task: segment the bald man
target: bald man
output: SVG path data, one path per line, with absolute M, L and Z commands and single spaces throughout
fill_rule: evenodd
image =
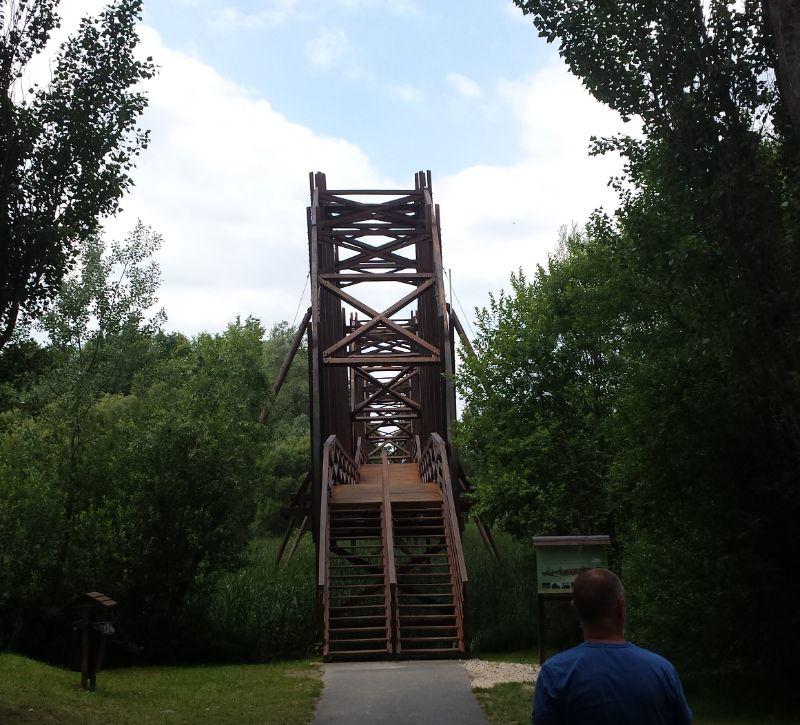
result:
M 535 689 L 532 717 L 532 725 L 690 725 L 693 716 L 685 698 L 682 685 L 674 666 L 663 657 L 627 642 L 624 637 L 625 615 L 625 600 L 623 587 L 618 577 L 608 569 L 592 569 L 577 575 L 573 587 L 573 603 L 580 620 L 584 635 L 584 643 L 549 659 L 540 670 Z

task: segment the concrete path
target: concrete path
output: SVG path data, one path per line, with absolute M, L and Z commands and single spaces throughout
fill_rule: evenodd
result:
M 400 725 L 415 723 L 422 725 L 487 725 L 487 720 L 471 691 L 463 661 L 403 661 L 389 662 L 328 663 L 324 665 L 324 690 L 317 708 L 314 725 L 371 725 L 375 724 Z

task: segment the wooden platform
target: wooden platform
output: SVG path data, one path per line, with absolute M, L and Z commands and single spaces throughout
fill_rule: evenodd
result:
M 392 502 L 435 501 L 442 501 L 441 491 L 435 483 L 422 483 L 419 474 L 419 466 L 415 464 L 388 464 L 390 493 Z M 359 503 L 378 503 L 383 500 L 382 479 L 382 464 L 369 464 L 360 466 L 360 483 L 353 485 L 337 485 L 332 490 L 330 500 L 332 505 Z

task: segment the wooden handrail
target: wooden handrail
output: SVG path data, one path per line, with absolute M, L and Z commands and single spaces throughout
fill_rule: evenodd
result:
M 320 499 L 319 517 L 318 562 L 317 584 L 322 597 L 324 637 L 323 646 L 323 656 L 327 656 L 329 652 L 328 634 L 329 630 L 330 577 L 329 556 L 329 520 L 328 499 L 332 473 L 330 464 L 332 452 L 336 442 L 336 437 L 331 434 L 323 446 L 322 475 L 322 489 Z
M 383 451 L 381 459 L 382 473 L 383 515 L 384 542 L 385 550 L 384 558 L 387 581 L 388 585 L 396 585 L 397 581 L 396 574 L 396 569 L 394 557 L 394 544 L 393 527 L 389 478 L 389 466 L 386 451 Z
M 465 618 L 466 606 L 466 585 L 468 581 L 464 556 L 449 468 L 446 445 L 438 434 L 432 433 L 420 461 L 420 469 L 423 480 L 435 480 L 441 490 L 443 500 L 442 511 L 448 555 L 451 571 L 455 606 L 457 613 L 458 638 L 466 650 Z
M 319 542 L 318 573 L 317 580 L 318 586 L 327 588 L 329 572 L 328 561 L 328 530 L 329 526 L 328 515 L 328 499 L 331 482 L 331 474 L 330 459 L 332 450 L 336 442 L 336 435 L 330 435 L 323 446 L 322 467 L 322 490 L 320 498 L 319 531 Z
M 431 439 L 441 460 L 441 486 L 445 505 L 447 509 L 450 533 L 452 537 L 461 583 L 466 584 L 468 579 L 461 541 L 460 532 L 458 528 L 458 520 L 449 469 L 445 444 L 442 438 L 436 433 L 431 433 Z
M 384 449 L 381 455 L 383 504 L 382 508 L 383 552 L 385 588 L 385 606 L 387 641 L 387 650 L 391 652 L 393 642 L 397 641 L 399 647 L 399 625 L 397 605 L 397 583 L 396 566 L 394 552 L 394 540 L 388 456 Z

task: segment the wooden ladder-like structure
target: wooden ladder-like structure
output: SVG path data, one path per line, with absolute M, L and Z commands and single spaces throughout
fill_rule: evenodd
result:
M 469 345 L 458 320 L 445 299 L 438 206 L 433 204 L 430 173 L 418 172 L 413 190 L 328 189 L 324 173 L 310 174 L 311 203 L 308 214 L 311 303 L 272 391 L 276 394 L 305 333 L 308 337 L 311 439 L 311 472 L 293 501 L 292 518 L 281 553 L 289 539 L 293 525 L 303 519 L 296 541 L 310 527 L 317 549 L 317 577 L 324 621 L 323 655 L 327 658 L 457 656 L 466 653 L 465 610 L 467 576 L 461 539 L 466 481 L 451 440 L 457 410 L 453 385 L 455 332 Z M 478 522 L 480 532 L 495 554 L 490 532 Z

